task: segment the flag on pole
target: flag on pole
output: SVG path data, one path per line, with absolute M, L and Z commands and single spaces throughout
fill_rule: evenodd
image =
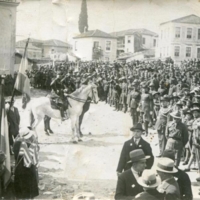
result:
M 6 111 L 5 106 L 5 102 L 3 94 L 1 96 L 1 105 L 0 109 L 1 113 L 1 130 L 0 128 L 1 134 L 0 133 L 1 140 L 0 138 L 1 143 L 0 150 L 3 151 L 6 156 L 5 165 L 5 170 L 3 182 L 4 186 L 5 189 L 7 187 L 9 182 L 10 182 L 11 173 L 11 169 L 10 150 L 9 139 L 8 124 Z M 2 94 L 3 92 L 2 86 L 3 87 L 5 86 L 1 85 L 1 90 Z
M 19 91 L 23 93 L 23 94 L 25 93 L 29 98 L 30 96 L 30 81 L 27 75 L 26 76 L 26 71 L 28 68 L 28 61 L 26 57 L 26 55 L 29 39 L 28 39 L 26 44 L 24 54 L 21 60 L 21 64 L 20 65 L 18 74 L 16 80 L 14 88 Z

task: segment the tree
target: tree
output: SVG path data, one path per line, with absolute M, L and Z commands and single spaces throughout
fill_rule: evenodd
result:
M 79 23 L 78 21 L 79 25 L 79 29 L 80 33 L 85 33 L 83 32 L 88 30 L 88 20 L 87 9 L 87 5 L 86 0 L 82 0 L 81 11 L 81 13 L 79 15 Z

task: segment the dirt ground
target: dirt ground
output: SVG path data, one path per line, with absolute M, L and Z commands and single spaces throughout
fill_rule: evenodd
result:
M 117 112 L 111 107 L 104 102 L 100 102 L 97 104 L 91 104 L 90 109 L 85 116 L 82 127 L 82 131 L 84 135 L 83 141 L 78 144 L 74 144 L 70 143 L 71 130 L 70 119 L 62 123 L 58 120 L 52 119 L 51 126 L 54 134 L 50 136 L 45 135 L 44 130 L 44 126 L 42 122 L 38 125 L 37 132 L 39 137 L 40 149 L 40 162 L 39 173 L 40 183 L 39 181 L 40 194 L 36 199 L 62 199 L 71 200 L 73 196 L 81 192 L 90 192 L 94 194 L 95 198 L 104 200 L 109 199 L 113 199 L 117 180 L 116 169 L 123 143 L 130 138 L 129 129 L 131 126 L 131 119 L 129 113 Z M 155 156 L 158 154 L 157 136 L 154 130 L 150 130 L 149 137 L 145 138 L 151 145 Z M 193 171 L 189 173 L 193 186 L 194 199 L 200 199 L 198 192 L 200 185 L 195 180 L 198 176 L 197 172 Z M 21 109 L 21 98 L 17 96 L 15 104 L 19 109 L 21 117 L 21 126 L 27 125 L 28 113 Z M 32 98 L 38 98 L 47 94 L 45 91 L 32 89 Z

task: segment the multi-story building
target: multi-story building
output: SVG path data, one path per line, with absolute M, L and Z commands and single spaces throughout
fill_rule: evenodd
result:
M 157 45 L 158 36 L 159 35 L 155 33 L 146 29 L 130 29 L 128 30 L 127 30 L 116 32 L 111 33 L 111 35 L 117 37 L 117 54 L 118 56 L 123 53 L 134 53 L 147 49 L 155 49 Z
M 95 30 L 88 31 L 86 32 L 81 34 L 74 37 L 74 50 L 73 48 L 75 55 L 76 55 L 83 60 L 88 60 L 86 61 L 93 60 L 112 61 L 116 60 L 116 50 L 117 42 L 116 38 L 109 34 L 104 32 L 97 29 Z
M 195 15 L 190 15 L 188 16 L 187 16 L 170 21 L 166 22 L 160 24 L 159 43 L 158 48 L 156 52 L 157 57 L 163 58 L 170 57 L 178 64 L 183 60 L 191 59 L 195 58 L 200 59 L 200 17 L 199 17 Z

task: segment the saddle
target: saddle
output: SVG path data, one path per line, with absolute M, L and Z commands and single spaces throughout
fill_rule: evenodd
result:
M 60 110 L 61 107 L 65 107 L 65 111 L 67 108 L 67 107 L 63 102 L 61 98 L 62 97 L 57 96 L 59 95 L 53 94 L 52 93 L 46 96 L 50 99 L 51 108 L 53 109 Z

